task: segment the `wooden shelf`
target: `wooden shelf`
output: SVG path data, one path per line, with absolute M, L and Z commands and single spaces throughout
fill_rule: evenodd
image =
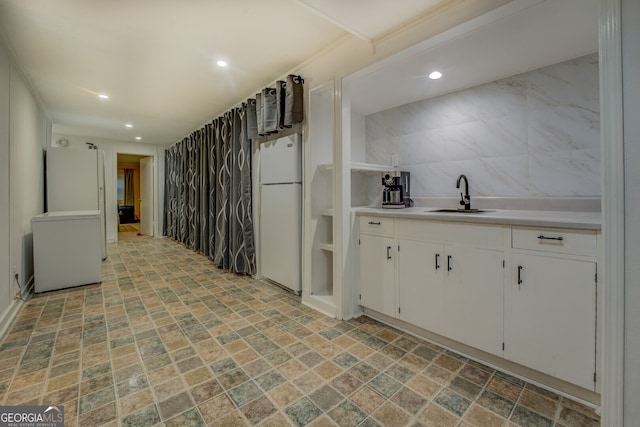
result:
M 333 170 L 333 164 L 331 163 L 325 163 L 321 164 L 318 164 L 317 168 L 321 171 L 328 171 Z
M 318 246 L 323 250 L 331 252 L 333 251 L 333 244 L 327 243 L 322 243 Z
M 332 217 L 334 216 L 334 210 L 331 208 L 327 208 L 329 209 L 324 209 L 321 211 L 321 215 L 323 216 Z

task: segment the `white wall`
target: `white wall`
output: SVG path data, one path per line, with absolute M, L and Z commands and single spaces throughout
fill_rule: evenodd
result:
M 20 274 L 20 282 L 23 286 L 33 280 L 32 235 L 30 222 L 32 217 L 43 212 L 44 206 L 44 152 L 50 131 L 51 125 L 44 115 L 36 100 L 14 65 L 11 75 L 10 112 L 10 188 L 11 242 L 11 269 Z
M 33 266 L 31 218 L 43 212 L 44 202 L 44 150 L 50 135 L 51 123 L 45 115 L 37 99 L 3 45 L 0 45 L 0 91 L 2 102 L 0 109 L 0 121 L 2 132 L 0 136 L 0 206 L 0 242 L 1 246 L 0 251 L 0 333 L 10 320 L 16 305 L 15 294 L 19 290 L 13 274 L 17 274 L 24 290 L 33 285 Z
M 9 206 L 9 190 L 10 186 L 9 177 L 9 120 L 10 104 L 9 100 L 10 88 L 10 74 L 11 66 L 9 58 L 0 44 L 0 325 L 2 327 L 13 298 L 10 261 L 9 238 L 10 223 Z M 4 328 L 0 327 L 0 334 Z
M 105 155 L 105 204 L 107 224 L 107 242 L 116 242 L 118 232 L 117 213 L 117 153 L 123 153 L 154 157 L 154 185 L 155 223 L 154 232 L 155 236 L 160 236 L 162 229 L 162 209 L 164 185 L 164 158 L 163 154 L 164 148 L 158 145 L 128 142 L 72 135 L 52 134 L 50 142 L 50 147 L 60 138 L 65 137 L 69 142 L 68 148 L 87 148 L 86 142 L 94 143 Z
M 390 164 L 392 153 L 397 153 L 401 169 L 411 172 L 411 197 L 457 197 L 455 185 L 457 175 L 464 174 L 470 179 L 472 196 L 511 197 L 595 197 L 601 196 L 599 106 L 598 85 L 598 54 L 596 53 L 449 94 L 408 104 L 366 116 L 366 158 L 369 163 Z

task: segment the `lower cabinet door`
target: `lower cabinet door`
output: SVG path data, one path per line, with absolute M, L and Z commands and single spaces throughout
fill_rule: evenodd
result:
M 361 305 L 389 316 L 396 317 L 395 285 L 396 239 L 388 237 L 360 234 L 360 267 L 361 289 Z
M 439 244 L 419 241 L 399 239 L 398 266 L 398 291 L 399 297 L 400 319 L 435 333 L 443 334 L 445 322 L 443 316 L 444 308 L 443 269 L 447 267 L 443 261 L 444 254 L 443 245 Z
M 447 255 L 445 262 L 444 299 L 445 303 L 446 335 L 455 340 L 495 355 L 503 356 L 504 294 L 505 270 L 503 262 L 505 252 L 493 250 L 453 245 L 446 245 Z
M 506 320 L 507 336 L 505 356 L 513 361 L 587 389 L 594 390 L 595 355 L 596 349 L 596 266 L 595 262 L 581 261 L 526 254 L 513 254 L 513 266 L 511 282 L 510 296 L 507 301 L 509 315 Z

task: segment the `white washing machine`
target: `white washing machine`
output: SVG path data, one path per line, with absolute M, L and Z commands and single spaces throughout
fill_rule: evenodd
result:
M 34 266 L 34 288 L 36 293 L 88 284 L 102 282 L 102 236 L 100 210 L 90 211 L 62 211 L 45 213 L 32 218 Z

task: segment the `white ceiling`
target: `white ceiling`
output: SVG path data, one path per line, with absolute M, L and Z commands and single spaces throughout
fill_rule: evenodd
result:
M 128 141 L 141 136 L 141 142 L 164 144 L 175 142 L 218 114 L 235 105 L 255 91 L 283 76 L 315 54 L 348 34 L 344 28 L 351 20 L 342 18 L 351 15 L 351 2 L 345 2 L 341 8 L 331 0 L 314 1 L 315 7 L 325 10 L 324 15 L 296 0 L 0 0 L 0 33 L 41 100 L 54 125 L 54 133 Z M 453 0 L 405 0 L 411 7 L 403 12 L 373 14 L 379 18 L 369 20 L 371 14 L 359 12 L 358 24 L 367 23 L 366 28 L 357 28 L 374 37 L 399 26 L 412 15 Z M 392 5 L 397 9 L 396 2 L 377 0 L 377 8 Z M 231 65 L 223 70 L 214 64 L 221 58 Z M 97 93 L 106 93 L 111 97 L 107 101 L 97 99 Z M 134 124 L 132 129 L 125 128 L 125 123 Z
M 347 78 L 352 109 L 363 115 L 474 86 L 598 51 L 598 22 L 599 0 L 516 0 L 385 60 L 371 66 Z M 429 80 L 426 75 L 435 70 L 440 70 L 444 76 L 438 80 Z
M 417 20 L 451 1 L 435 0 L 404 0 L 400 2 L 387 0 L 299 0 L 340 27 L 357 36 L 370 41 L 374 41 L 398 28 L 402 24 Z
M 0 33 L 42 101 L 56 133 L 134 142 L 139 135 L 144 143 L 171 144 L 257 90 L 283 76 L 321 50 L 350 33 L 375 41 L 406 24 L 433 14 L 457 0 L 403 0 L 401 4 L 387 0 L 0 0 Z M 366 69 L 349 79 L 352 107 L 366 114 L 503 77 L 597 50 L 597 0 L 515 0 L 501 8 Z M 434 67 L 446 73 L 437 83 L 423 78 Z M 231 64 L 224 70 L 214 64 L 220 58 Z M 106 93 L 111 98 L 102 102 L 96 94 Z

